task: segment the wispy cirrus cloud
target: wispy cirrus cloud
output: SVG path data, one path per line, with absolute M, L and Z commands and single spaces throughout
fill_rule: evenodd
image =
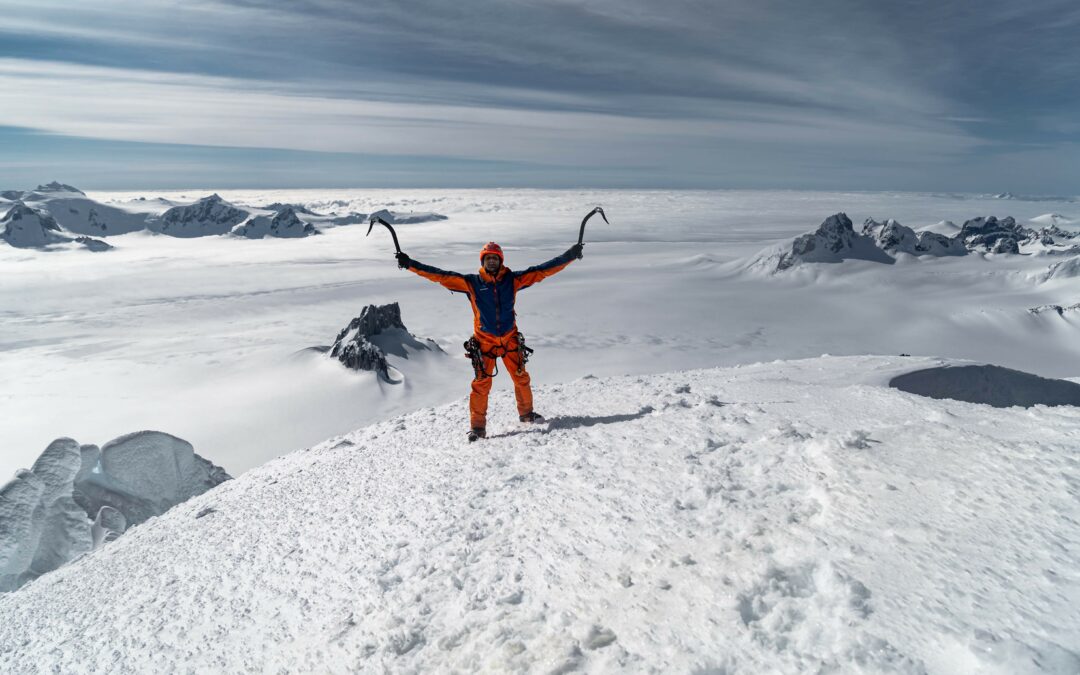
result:
M 920 1 L 887 7 L 850 0 L 735 2 L 715 3 L 594 0 L 529 2 L 484 0 L 439 1 L 251 0 L 142 3 L 108 0 L 89 5 L 43 0 L 31 7 L 0 0 L 0 11 L 10 17 L 0 34 L 0 125 L 118 141 L 438 157 L 542 165 L 633 166 L 669 181 L 680 172 L 710 175 L 719 187 L 738 177 L 726 159 L 738 155 L 756 175 L 787 185 L 820 181 L 823 167 L 850 181 L 850 165 L 908 167 L 923 181 L 926 165 L 977 170 L 986 146 L 1024 142 L 1025 106 L 1012 100 L 988 106 L 982 89 L 1007 90 L 999 75 L 1023 79 L 1026 91 L 1057 87 L 1067 74 L 1038 67 L 1047 57 L 1017 46 L 1017 34 L 1036 36 L 1059 50 L 1053 58 L 1069 62 L 1080 50 L 1061 38 L 1078 13 L 1063 2 L 1044 0 L 1055 8 L 1019 8 L 994 0 L 975 13 L 963 5 Z

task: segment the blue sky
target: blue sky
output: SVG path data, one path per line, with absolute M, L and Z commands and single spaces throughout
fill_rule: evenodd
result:
M 962 2 L 833 0 L 584 0 L 190 0 L 182 2 L 97 0 L 93 3 L 0 0 L 0 188 L 24 188 L 55 179 L 89 189 L 176 187 L 460 187 L 479 186 L 954 190 L 1078 194 L 1080 178 L 1080 3 L 1059 0 Z

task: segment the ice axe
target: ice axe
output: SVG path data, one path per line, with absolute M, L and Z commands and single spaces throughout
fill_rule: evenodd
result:
M 365 236 L 369 236 L 371 233 L 375 223 L 383 224 L 390 232 L 392 236 L 397 253 L 402 253 L 395 230 L 390 223 L 378 216 L 373 216 L 369 222 L 369 230 Z
M 583 237 L 586 224 L 593 215 L 599 213 L 605 222 L 606 223 L 610 224 L 602 208 L 598 206 L 588 213 L 582 220 L 579 233 L 578 245 L 583 245 Z

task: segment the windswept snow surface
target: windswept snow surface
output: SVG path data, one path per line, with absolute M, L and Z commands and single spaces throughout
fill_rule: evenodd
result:
M 407 414 L 275 460 L 137 527 L 106 547 L 0 600 L 0 671 L 41 672 L 723 672 L 1076 673 L 1080 668 L 1080 530 L 1078 522 L 1080 407 L 1003 409 L 905 394 L 884 384 L 900 372 L 940 365 L 938 360 L 894 357 L 836 357 L 654 375 L 583 379 L 538 389 L 551 422 L 535 428 L 518 425 L 509 392 L 494 396 L 489 440 L 469 445 L 460 430 L 463 402 Z
M 971 359 L 1051 377 L 1080 377 L 1080 324 L 1072 312 L 1032 314 L 1028 309 L 1045 305 L 1072 306 L 1080 302 L 1080 276 L 1074 274 L 1076 256 L 1039 251 L 1028 255 L 975 254 L 953 258 L 900 256 L 893 266 L 859 260 L 798 266 L 778 276 L 747 274 L 743 262 L 817 228 L 829 215 L 844 211 L 855 223 L 893 218 L 916 231 L 984 216 L 1013 217 L 1026 227 L 1044 213 L 1076 214 L 1076 204 L 906 193 L 833 193 L 776 191 L 266 190 L 216 192 L 230 204 L 293 204 L 318 213 L 440 213 L 449 220 L 396 225 L 404 251 L 422 262 L 465 273 L 477 270 L 479 247 L 491 240 L 503 245 L 510 268 L 519 270 L 561 254 L 576 239 L 581 216 L 600 203 L 613 224 L 595 218 L 588 224 L 584 259 L 518 295 L 518 325 L 536 351 L 529 366 L 535 384 L 563 382 L 589 372 L 599 375 L 634 374 L 828 354 L 903 353 Z M 116 248 L 106 254 L 64 250 L 58 255 L 0 245 L 0 397 L 1 481 L 29 464 L 57 436 L 108 439 L 138 428 L 159 429 L 186 439 L 234 476 L 280 454 L 400 413 L 465 397 L 473 373 L 460 348 L 473 326 L 468 299 L 397 268 L 388 231 L 328 226 L 322 236 L 283 240 L 211 236 L 183 239 L 138 232 L 108 238 Z M 392 386 L 302 350 L 327 343 L 366 305 L 399 302 L 405 323 L 414 334 L 432 338 L 453 358 L 390 358 L 405 381 Z M 216 191 L 210 185 L 196 190 L 89 194 L 97 203 L 162 212 L 171 204 L 187 205 Z M 498 377 L 495 390 L 509 389 L 509 377 Z M 454 429 L 466 429 L 464 414 Z

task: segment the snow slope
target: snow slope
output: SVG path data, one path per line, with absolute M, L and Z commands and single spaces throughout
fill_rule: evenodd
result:
M 896 374 L 942 363 L 928 358 L 835 357 L 653 375 L 592 378 L 538 388 L 537 405 L 552 418 L 545 427 L 519 427 L 508 392 L 494 396 L 489 441 L 468 445 L 462 435 L 463 402 L 404 415 L 272 461 L 129 531 L 115 542 L 0 599 L 0 672 L 571 672 L 724 672 L 1076 673 L 1080 668 L 1080 530 L 1078 522 L 1080 408 L 1003 409 L 905 394 L 884 384 Z

